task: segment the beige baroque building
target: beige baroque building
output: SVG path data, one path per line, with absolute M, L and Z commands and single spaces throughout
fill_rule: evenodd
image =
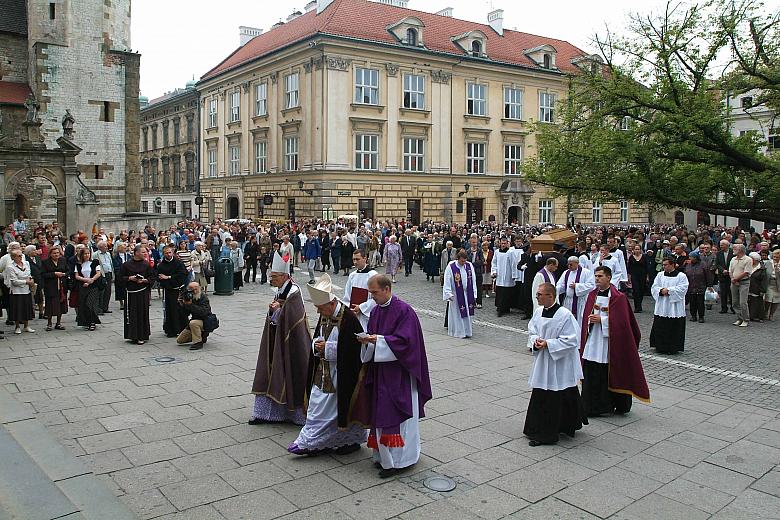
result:
M 197 181 L 198 123 L 198 94 L 194 87 L 194 81 L 188 83 L 185 89 L 177 89 L 151 101 L 141 98 L 141 128 L 140 149 L 142 178 L 141 209 L 142 213 L 155 213 L 169 215 L 195 216 L 195 201 Z
M 523 181 L 521 162 L 534 155 L 535 143 L 530 124 L 537 120 L 555 122 L 557 106 L 568 89 L 570 76 L 585 67 L 600 66 L 599 60 L 567 42 L 503 29 L 503 11 L 489 12 L 487 25 L 453 18 L 450 9 L 434 14 L 406 9 L 403 0 L 320 0 L 310 2 L 303 15 L 297 15 L 248 41 L 197 82 L 200 96 L 202 218 L 312 218 L 356 214 L 365 218 L 477 222 L 483 220 L 565 223 L 570 211 L 578 222 L 647 222 L 635 204 L 572 204 L 549 197 L 545 188 Z

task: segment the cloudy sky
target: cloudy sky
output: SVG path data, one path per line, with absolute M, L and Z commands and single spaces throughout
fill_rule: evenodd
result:
M 188 80 L 200 77 L 239 46 L 239 25 L 267 28 L 297 9 L 302 11 L 308 0 L 277 1 L 265 0 L 134 0 L 132 4 L 132 48 L 142 54 L 141 67 L 141 92 L 151 99 L 178 87 L 183 87 Z M 662 9 L 667 2 L 660 0 L 600 0 L 591 2 L 579 0 L 541 1 L 514 0 L 411 0 L 408 7 L 432 13 L 446 7 L 454 7 L 454 17 L 485 23 L 487 13 L 493 9 L 504 9 L 504 27 L 566 40 L 585 50 L 593 52 L 592 37 L 596 32 L 604 34 L 607 27 L 614 32 L 620 32 L 632 11 L 645 13 Z M 767 0 L 766 4 L 778 10 L 780 0 Z

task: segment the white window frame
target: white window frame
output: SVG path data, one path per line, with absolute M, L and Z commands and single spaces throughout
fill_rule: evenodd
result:
M 472 82 L 468 82 L 467 85 L 466 100 L 467 104 L 466 109 L 468 115 L 481 116 L 487 116 L 487 85 Z
M 374 171 L 378 170 L 379 158 L 379 136 L 375 134 L 355 134 L 355 169 L 362 171 Z
M 629 223 L 630 209 L 629 202 L 626 200 L 620 200 L 620 223 Z
M 230 121 L 231 123 L 240 121 L 240 98 L 241 94 L 239 89 L 230 93 Z
M 522 120 L 523 116 L 523 91 L 524 90 L 512 87 L 504 87 L 504 117 L 507 119 L 518 120 Z
M 285 76 L 285 108 L 289 109 L 298 107 L 300 102 L 299 89 L 300 86 L 299 81 L 299 73 L 295 72 Z
M 209 110 L 208 114 L 209 118 L 209 128 L 213 128 L 217 126 L 217 99 L 212 97 L 209 101 Z
M 167 214 L 176 214 L 177 212 L 177 201 L 173 200 L 175 201 L 167 201 Z M 173 211 L 170 210 L 173 209 Z
M 521 174 L 521 170 L 523 158 L 523 145 L 516 143 L 506 143 L 504 146 L 504 175 L 513 175 L 513 176 Z
M 209 148 L 207 152 L 208 168 L 208 178 L 217 178 L 217 148 Z
M 262 173 L 267 173 L 267 141 L 263 140 L 261 141 L 256 141 L 254 146 L 255 150 L 255 173 L 259 174 Z
M 229 175 L 235 176 L 240 174 L 240 160 L 241 150 L 240 145 L 237 144 L 228 146 L 229 160 Z
M 299 140 L 298 136 L 290 136 L 284 138 L 284 163 L 285 171 L 298 171 L 299 165 L 298 163 L 299 159 Z
M 487 143 L 474 141 L 466 143 L 466 174 L 485 174 L 486 170 L 486 151 Z
M 602 219 L 602 205 L 600 201 L 594 201 L 592 204 L 592 223 L 596 224 L 600 224 Z
M 267 115 L 267 85 L 266 81 L 255 85 L 255 116 L 263 116 Z
M 539 217 L 539 224 L 547 224 L 552 223 L 553 213 L 553 199 L 540 199 L 538 203 Z
M 628 131 L 630 128 L 630 120 L 629 116 L 623 116 L 620 120 L 619 125 L 619 129 L 622 131 Z
M 552 92 L 540 91 L 539 94 L 539 122 L 554 123 L 555 121 L 555 110 L 556 94 Z
M 406 109 L 425 110 L 425 77 L 417 74 L 405 73 L 403 76 L 403 107 Z
M 355 67 L 355 96 L 354 100 L 355 104 L 374 105 L 379 105 L 379 70 L 375 69 L 360 67 Z
M 404 137 L 402 145 L 403 147 L 403 157 L 402 166 L 404 172 L 415 173 L 421 173 L 425 171 L 425 139 L 418 137 Z

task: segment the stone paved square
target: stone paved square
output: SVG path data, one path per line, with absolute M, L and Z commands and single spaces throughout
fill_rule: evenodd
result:
M 99 342 L 86 351 L 77 347 L 93 337 L 69 323 L 65 333 L 38 333 L 0 343 L 1 382 L 17 403 L 28 405 L 47 430 L 69 450 L 140 519 L 163 518 L 465 518 L 609 518 L 620 519 L 670 518 L 771 518 L 779 515 L 780 416 L 774 407 L 751 405 L 749 387 L 729 398 L 713 390 L 705 380 L 665 382 L 667 365 L 645 358 L 653 401 L 650 405 L 636 403 L 629 416 L 596 418 L 573 438 L 555 446 L 529 447 L 522 431 L 529 393 L 526 382 L 532 358 L 525 352 L 524 324 L 516 315 L 497 319 L 485 305 L 472 340 L 450 340 L 441 326 L 438 288 L 417 283 L 419 274 L 397 283 L 396 292 L 419 308 L 426 338 L 434 390 L 428 417 L 421 422 L 422 460 L 409 472 L 388 481 L 378 479 L 367 449 L 348 456 L 293 457 L 284 450 L 299 430 L 291 425 L 247 426 L 252 401 L 250 389 L 265 308 L 273 295 L 267 286 L 249 285 L 231 297 L 210 296 L 221 325 L 202 351 L 192 352 L 161 335 L 161 300 L 152 299 L 153 340 L 141 347 L 122 342 L 119 313 L 105 317 Z M 430 470 L 464 482 L 452 495 L 420 493 L 418 476 Z M 709 347 L 699 343 L 695 331 L 689 335 L 691 364 L 704 364 Z M 176 364 L 150 364 L 149 360 L 166 354 L 181 359 Z M 313 307 L 306 305 L 310 322 L 316 317 Z M 650 321 L 643 315 L 639 321 L 645 331 Z M 78 367 L 84 374 L 69 372 Z

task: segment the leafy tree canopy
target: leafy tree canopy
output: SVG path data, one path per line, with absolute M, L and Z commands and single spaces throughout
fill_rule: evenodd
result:
M 734 1 L 714 0 L 691 6 L 669 4 L 661 15 L 633 15 L 624 35 L 607 34 L 595 37 L 604 66 L 583 67 L 583 73 L 571 76 L 568 97 L 557 105 L 558 125 L 536 123 L 538 157 L 524 165 L 528 179 L 553 187 L 556 194 L 573 194 L 584 198 L 629 199 L 644 203 L 687 208 L 716 214 L 780 222 L 780 153 L 766 153 L 767 141 L 763 135 L 732 136 L 730 119 L 735 109 L 729 109 L 725 99 L 756 90 L 754 101 L 776 111 L 780 108 L 780 13 L 769 14 L 761 4 L 753 0 Z M 769 121 L 769 126 L 780 128 L 780 122 Z M 753 196 L 746 195 L 746 188 L 752 190 Z

